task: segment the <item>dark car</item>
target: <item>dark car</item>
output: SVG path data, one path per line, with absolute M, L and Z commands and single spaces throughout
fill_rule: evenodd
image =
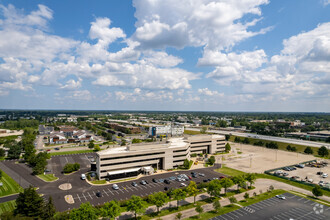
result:
M 219 177 L 220 179 L 227 178 L 225 176 L 221 176 Z
M 56 147 L 57 148 L 53 148 L 56 150 L 60 150 L 60 148 Z
M 102 197 L 102 193 L 100 192 L 96 192 L 96 196 L 98 197 Z
M 164 191 L 168 191 L 169 189 L 169 187 L 164 187 Z
M 208 179 L 203 179 L 203 182 L 208 182 Z
M 317 172 L 317 175 L 322 175 L 324 173 L 322 172 Z
M 143 180 L 139 183 L 142 185 L 146 185 L 147 184 L 145 180 Z
M 166 179 L 164 181 L 165 184 L 170 184 L 170 180 Z
M 155 183 L 158 183 L 158 180 L 154 178 L 151 180 Z
M 134 188 L 135 186 L 136 188 L 137 184 L 136 182 L 132 182 L 131 184 Z

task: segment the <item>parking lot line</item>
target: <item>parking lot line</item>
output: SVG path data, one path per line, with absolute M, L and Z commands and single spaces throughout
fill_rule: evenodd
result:
M 127 192 L 129 192 L 126 188 L 122 188 Z
M 300 199 L 297 200 L 300 201 L 304 199 L 302 196 Z
M 91 195 L 90 195 L 88 191 L 87 193 L 91 199 L 93 199 Z
M 82 194 L 85 199 L 86 201 L 87 199 L 83 193 Z
M 113 195 L 114 195 L 110 189 L 108 187 L 108 191 Z
M 78 194 L 77 195 L 77 196 L 80 202 L 81 202 L 81 200 Z
M 118 194 L 120 193 L 116 190 L 113 191 L 116 192 Z
M 104 193 L 108 196 L 107 192 L 103 189 Z

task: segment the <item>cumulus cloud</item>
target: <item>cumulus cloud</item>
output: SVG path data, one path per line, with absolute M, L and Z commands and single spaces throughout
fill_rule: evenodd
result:
M 65 85 L 62 86 L 61 89 L 71 90 L 75 90 L 80 88 L 82 85 L 81 86 L 82 79 L 80 78 L 76 81 L 73 79 L 68 80 Z
M 198 89 L 198 93 L 203 94 L 201 95 L 212 96 L 216 96 L 223 97 L 224 95 L 224 93 L 220 93 L 217 91 L 212 91 L 207 88 L 202 88 L 204 89 Z

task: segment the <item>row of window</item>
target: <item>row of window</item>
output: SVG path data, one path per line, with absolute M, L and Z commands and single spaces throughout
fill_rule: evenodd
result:
M 135 163 L 149 161 L 153 160 L 157 160 L 159 159 L 159 160 L 162 158 L 151 158 L 149 159 L 140 160 L 128 161 L 115 163 L 105 164 L 101 164 L 101 167 L 108 166 L 110 166 L 122 164 L 126 164 Z
M 165 154 L 165 152 L 157 152 L 155 153 L 143 154 L 133 155 L 121 156 L 117 157 L 103 158 L 99 159 L 102 161 L 108 160 L 123 159 L 135 157 L 146 156 L 154 155 Z

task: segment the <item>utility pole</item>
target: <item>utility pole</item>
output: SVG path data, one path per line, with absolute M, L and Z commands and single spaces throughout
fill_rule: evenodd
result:
M 250 154 L 250 169 L 252 166 L 252 154 Z

